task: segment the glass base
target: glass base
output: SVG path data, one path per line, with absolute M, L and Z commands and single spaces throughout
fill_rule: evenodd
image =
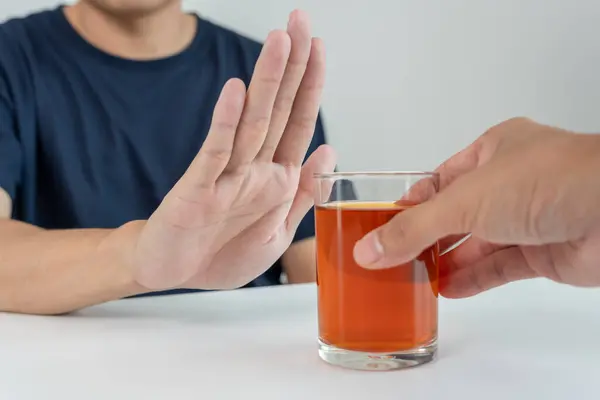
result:
M 379 371 L 399 370 L 418 366 L 434 360 L 437 352 L 437 339 L 426 345 L 412 350 L 381 353 L 374 353 L 346 350 L 327 344 L 319 340 L 319 355 L 321 359 L 330 364 L 346 368 L 358 370 Z

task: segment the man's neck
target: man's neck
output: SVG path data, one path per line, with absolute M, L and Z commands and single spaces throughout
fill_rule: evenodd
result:
M 80 2 L 73 6 L 65 7 L 65 16 L 76 31 L 85 39 L 93 45 L 108 53 L 119 57 L 136 60 L 147 60 L 164 58 L 181 52 L 189 45 L 195 36 L 197 21 L 193 16 L 185 14 L 181 9 L 181 2 L 173 2 L 163 8 L 150 13 L 135 15 L 119 16 L 100 9 L 87 2 Z

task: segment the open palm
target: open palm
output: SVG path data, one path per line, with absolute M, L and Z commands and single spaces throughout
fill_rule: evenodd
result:
M 240 80 L 234 79 L 227 82 L 215 107 L 211 129 L 205 142 L 191 165 L 146 224 L 140 236 L 134 257 L 138 282 L 151 289 L 182 287 L 209 289 L 235 288 L 244 285 L 268 269 L 287 249 L 300 222 L 313 204 L 312 175 L 316 172 L 333 170 L 335 162 L 331 149 L 323 145 L 301 166 L 313 135 L 317 119 L 325 72 L 324 48 L 320 40 L 312 38 L 307 16 L 301 12 L 293 12 L 286 31 L 274 31 L 268 36 L 258 61 L 248 91 Z

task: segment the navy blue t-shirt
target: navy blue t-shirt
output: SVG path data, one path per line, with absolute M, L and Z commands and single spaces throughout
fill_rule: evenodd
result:
M 213 109 L 223 85 L 229 78 L 238 77 L 248 84 L 261 48 L 259 43 L 198 17 L 197 33 L 192 43 L 181 53 L 164 59 L 148 61 L 133 61 L 109 55 L 88 43 L 72 27 L 60 7 L 0 24 L 0 185 L 13 199 L 13 218 L 48 229 L 91 228 L 114 228 L 132 220 L 147 219 L 186 169 L 204 141 L 210 125 Z M 279 284 L 281 267 L 278 263 L 248 286 Z M 300 240 L 315 235 L 312 211 L 305 217 L 294 240 Z M 324 142 L 323 127 L 319 119 L 309 154 Z

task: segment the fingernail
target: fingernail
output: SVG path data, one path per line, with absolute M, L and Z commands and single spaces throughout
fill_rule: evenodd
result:
M 373 267 L 384 257 L 384 250 L 379 240 L 378 235 L 374 233 L 370 233 L 358 242 L 355 246 L 353 253 L 356 263 L 365 268 Z

